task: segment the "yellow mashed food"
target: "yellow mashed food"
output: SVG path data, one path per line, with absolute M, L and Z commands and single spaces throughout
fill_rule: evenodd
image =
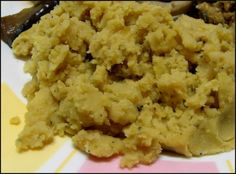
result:
M 217 25 L 207 24 L 200 20 L 183 15 L 174 20 L 167 9 L 152 4 L 132 2 L 77 2 L 61 2 L 53 11 L 41 18 L 40 22 L 21 34 L 13 43 L 13 51 L 17 56 L 29 58 L 26 62 L 24 69 L 26 73 L 30 73 L 33 79 L 24 86 L 23 93 L 28 101 L 27 107 L 28 111 L 25 116 L 25 126 L 16 141 L 16 145 L 19 150 L 24 150 L 40 148 L 53 141 L 55 135 L 63 136 L 67 135 L 71 136 L 75 146 L 86 153 L 99 157 L 109 157 L 115 155 L 122 155 L 121 167 L 131 167 L 139 163 L 146 164 L 154 162 L 163 149 L 170 150 L 189 157 L 217 153 L 233 149 L 235 137 L 234 130 L 235 125 L 234 106 L 235 70 L 234 29 Z

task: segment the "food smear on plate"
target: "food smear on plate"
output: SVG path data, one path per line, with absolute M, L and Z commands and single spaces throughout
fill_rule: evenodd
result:
M 155 161 L 163 150 L 170 150 L 188 157 L 213 154 L 234 149 L 235 134 L 235 98 L 235 53 L 234 28 L 221 25 L 206 24 L 203 20 L 183 15 L 174 20 L 168 9 L 153 4 L 132 2 L 62 2 L 49 13 L 43 16 L 39 22 L 26 31 L 21 33 L 12 44 L 14 55 L 27 58 L 24 68 L 25 72 L 30 74 L 33 78 L 23 87 L 23 94 L 28 100 L 25 126 L 16 141 L 17 148 L 21 151 L 41 148 L 53 141 L 54 136 L 70 136 L 76 148 L 97 157 L 110 157 L 116 155 L 122 155 L 120 166 L 130 168 L 138 164 L 149 164 Z

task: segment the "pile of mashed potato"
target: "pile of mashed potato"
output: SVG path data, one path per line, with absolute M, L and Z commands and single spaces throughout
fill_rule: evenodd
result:
M 62 2 L 49 14 L 43 16 L 39 22 L 23 33 L 13 42 L 13 50 L 16 56 L 28 58 L 24 66 L 25 73 L 31 73 L 32 79 L 23 87 L 23 93 L 28 101 L 27 107 L 28 111 L 25 116 L 25 126 L 16 141 L 17 148 L 22 151 L 30 149 L 40 148 L 53 141 L 54 135 L 65 136 L 71 136 L 75 146 L 82 151 L 98 157 L 109 157 L 115 155 L 122 155 L 121 167 L 132 167 L 138 163 L 149 164 L 155 161 L 163 149 L 170 150 L 189 157 L 217 153 L 233 149 L 235 137 L 234 131 L 235 123 L 234 99 L 235 93 L 235 45 L 233 28 L 225 28 L 221 25 L 206 24 L 202 20 L 193 18 L 183 15 L 174 20 L 167 9 L 152 4 L 132 2 L 68 2 Z

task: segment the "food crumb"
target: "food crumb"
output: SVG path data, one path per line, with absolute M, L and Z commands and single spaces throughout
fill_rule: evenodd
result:
M 20 123 L 20 118 L 17 116 L 13 117 L 10 119 L 10 124 L 15 125 L 19 125 Z

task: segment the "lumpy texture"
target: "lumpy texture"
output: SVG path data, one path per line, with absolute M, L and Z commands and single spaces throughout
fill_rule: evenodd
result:
M 234 29 L 205 23 L 201 19 L 196 19 L 183 15 L 174 20 L 167 9 L 158 6 L 145 3 L 127 2 L 77 2 L 62 2 L 49 14 L 43 16 L 39 22 L 23 33 L 13 42 L 13 51 L 18 57 L 28 57 L 24 67 L 25 72 L 31 74 L 32 78 L 23 88 L 23 93 L 28 101 L 27 107 L 28 111 L 25 116 L 25 126 L 16 141 L 16 145 L 19 150 L 24 150 L 40 148 L 53 141 L 53 137 L 57 135 L 62 136 L 66 135 L 71 136 L 76 148 L 98 157 L 109 157 L 115 155 L 122 155 L 121 167 L 132 167 L 138 163 L 149 164 L 155 161 L 163 149 L 171 150 L 189 157 L 217 153 L 234 149 L 234 140 L 235 114 L 234 109 L 235 81 L 235 52 Z

